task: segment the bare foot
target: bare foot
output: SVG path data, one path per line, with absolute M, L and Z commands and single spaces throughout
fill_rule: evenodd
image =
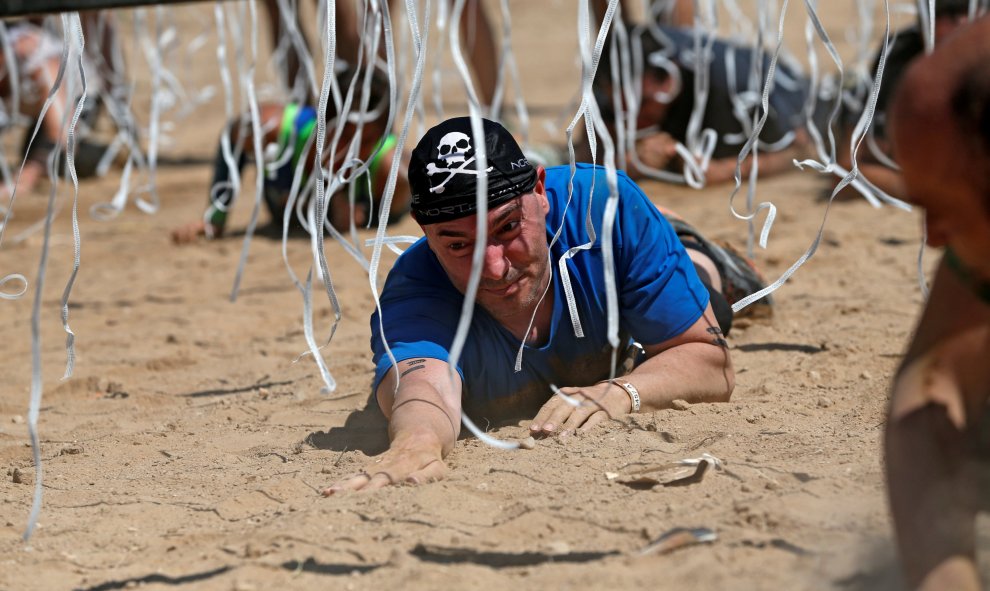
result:
M 13 179 L 18 194 L 23 195 L 35 191 L 41 178 L 45 174 L 43 164 L 28 159 L 18 177 Z M 0 187 L 0 198 L 7 199 L 11 196 L 11 189 L 6 186 Z

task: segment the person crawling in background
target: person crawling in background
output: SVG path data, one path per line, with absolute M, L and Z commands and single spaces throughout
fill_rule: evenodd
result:
M 56 147 L 66 150 L 68 124 L 62 125 L 72 117 L 79 95 L 69 97 L 67 85 L 71 71 L 67 69 L 47 111 L 42 112 L 47 98 L 51 93 L 58 77 L 63 47 L 62 41 L 40 25 L 40 19 L 3 20 L 0 30 L 0 131 L 19 122 L 19 117 L 24 116 L 27 123 L 22 144 L 23 168 L 16 180 L 19 193 L 34 191 L 49 172 L 49 160 Z M 84 138 L 95 125 L 100 112 L 100 97 L 102 86 L 98 70 L 87 55 L 83 60 L 86 73 L 87 93 L 75 132 L 76 138 L 74 165 L 77 176 L 83 178 L 94 176 L 106 146 Z M 37 137 L 30 141 L 39 117 L 41 119 Z M 65 162 L 64 156 L 60 163 L 64 170 Z M 13 64 L 13 71 L 8 70 L 8 64 Z M 8 189 L 2 188 L 0 194 L 5 194 Z M 12 55 L 4 54 L 8 47 Z
M 341 185 L 328 198 L 327 219 L 339 231 L 347 230 L 352 223 L 359 228 L 378 224 L 378 204 L 375 199 L 384 192 L 397 139 L 386 127 L 389 96 L 387 79 L 376 70 L 372 78 L 367 113 L 361 113 L 358 107 L 364 79 L 359 77 L 354 93 L 352 113 L 348 117 L 335 154 L 334 173 L 348 178 L 360 162 L 372 159 L 367 172 Z M 313 169 L 317 123 L 317 113 L 314 107 L 296 104 L 262 103 L 259 107 L 266 163 L 263 167 L 264 180 L 263 197 L 274 224 L 281 225 L 288 206 L 297 167 L 302 166 L 303 176 L 298 184 L 297 195 L 315 194 L 315 190 L 306 191 Z M 223 235 L 229 210 L 235 196 L 222 144 L 218 147 L 208 209 L 203 219 L 188 223 L 173 230 L 171 239 L 178 244 L 191 242 L 201 236 L 218 237 Z M 249 114 L 228 123 L 231 149 L 239 174 L 254 154 Z M 409 185 L 403 172 L 399 174 L 388 219 L 390 224 L 402 217 L 409 209 Z M 324 149 L 324 160 L 330 157 L 329 146 L 338 125 L 342 123 L 331 98 L 327 107 L 327 145 Z M 357 156 L 349 162 L 344 162 L 357 130 L 357 120 L 364 119 Z M 308 199 L 300 197 L 289 215 L 300 225 L 306 214 Z M 356 73 L 348 67 L 338 77 L 341 89 L 347 89 Z M 353 209 L 350 198 L 352 192 L 354 197 Z
M 638 103 L 635 125 L 635 152 L 622 167 L 634 178 L 641 178 L 644 172 L 640 165 L 654 169 L 678 172 L 684 168 L 677 150 L 677 143 L 687 144 L 690 124 L 698 97 L 696 91 L 695 35 L 691 29 L 659 24 L 638 26 L 630 34 L 631 51 L 639 47 L 643 68 L 641 85 L 637 92 Z M 712 56 L 707 68 L 709 84 L 700 130 L 711 129 L 717 134 L 705 179 L 708 184 L 732 181 L 734 176 L 738 155 L 749 137 L 754 116 L 760 109 L 763 87 L 773 53 L 769 50 L 763 54 L 761 86 L 752 89 L 749 81 L 756 54 L 753 48 L 705 35 L 701 42 L 711 44 Z M 777 64 L 769 97 L 769 113 L 759 137 L 759 172 L 763 176 L 789 170 L 793 159 L 802 155 L 810 143 L 803 126 L 808 83 L 802 74 L 780 59 Z M 612 68 L 621 64 L 612 62 L 608 43 L 594 79 L 594 91 L 606 125 L 613 129 L 616 122 Z M 752 157 L 743 162 L 741 174 L 748 177 Z

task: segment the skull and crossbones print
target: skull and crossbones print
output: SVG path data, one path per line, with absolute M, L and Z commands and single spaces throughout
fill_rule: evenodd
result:
M 430 188 L 431 193 L 444 193 L 445 185 L 455 176 L 461 174 L 467 174 L 479 177 L 480 171 L 468 168 L 475 160 L 471 143 L 471 138 L 466 134 L 457 131 L 448 133 L 441 138 L 437 148 L 438 158 L 445 166 L 441 167 L 435 162 L 427 163 L 426 172 L 429 177 L 439 173 L 447 173 L 447 177 L 440 183 Z M 487 173 L 492 171 L 494 167 L 490 166 L 483 172 Z M 472 153 L 468 159 L 467 154 Z M 456 168 L 451 167 L 458 164 Z

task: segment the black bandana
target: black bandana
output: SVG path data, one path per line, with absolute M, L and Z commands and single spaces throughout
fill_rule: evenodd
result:
M 486 175 L 488 183 L 487 190 L 489 208 L 533 190 L 537 179 L 536 169 L 527 159 L 510 133 L 500 124 L 482 118 L 488 165 L 487 171 L 478 171 L 469 116 L 445 120 L 427 132 L 411 154 L 408 175 L 412 196 L 412 210 L 416 220 L 423 225 L 449 221 L 475 214 L 477 208 L 476 185 L 479 175 Z

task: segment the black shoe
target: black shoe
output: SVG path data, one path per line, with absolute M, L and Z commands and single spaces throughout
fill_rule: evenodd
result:
M 765 280 L 757 270 L 753 262 L 739 253 L 730 245 L 718 245 L 706 239 L 690 225 L 678 218 L 667 217 L 680 240 L 693 241 L 699 246 L 699 250 L 708 256 L 714 263 L 719 273 L 722 284 L 721 292 L 731 306 L 748 295 L 763 289 L 766 285 Z M 773 309 L 773 299 L 771 295 L 767 295 L 735 314 L 736 317 L 771 317 Z

